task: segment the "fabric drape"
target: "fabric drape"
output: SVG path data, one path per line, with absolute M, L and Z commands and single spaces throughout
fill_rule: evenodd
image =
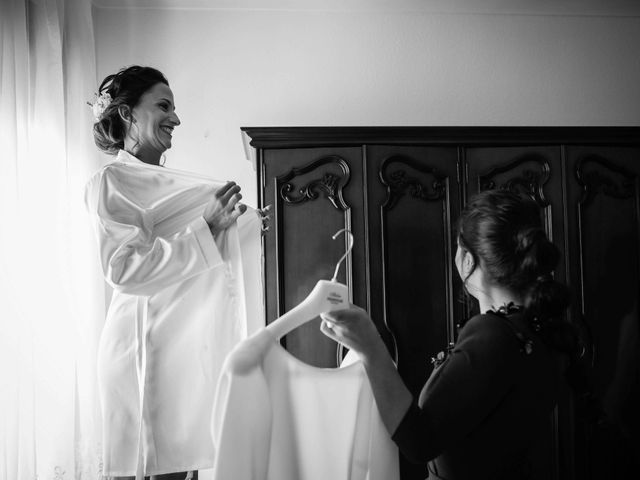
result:
M 213 480 L 241 479 L 246 480 L 399 480 L 398 451 L 382 421 L 362 362 L 354 354 L 337 369 L 314 367 L 299 360 L 286 351 L 268 329 L 263 328 L 236 346 L 226 359 L 220 377 L 215 399 L 212 427 L 216 455 L 213 472 Z
M 93 29 L 90 0 L 1 0 L 0 8 L 0 393 L 0 480 L 71 479 L 97 479 L 100 473 L 101 432 L 96 382 L 96 350 L 105 312 L 105 289 L 101 277 L 93 235 L 83 204 L 83 186 L 102 162 L 91 137 L 91 110 L 86 104 L 96 87 Z

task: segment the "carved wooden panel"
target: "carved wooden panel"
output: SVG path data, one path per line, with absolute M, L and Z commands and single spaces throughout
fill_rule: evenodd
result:
M 399 372 L 410 390 L 417 396 L 434 368 L 430 361 L 452 341 L 454 318 L 460 313 L 456 294 L 459 290 L 453 258 L 455 253 L 451 221 L 456 217 L 459 209 L 459 192 L 457 178 L 457 150 L 453 148 L 367 146 L 367 159 L 369 194 L 369 225 L 371 248 L 370 266 L 372 290 L 380 293 L 373 303 L 373 310 L 393 337 L 392 351 L 396 354 Z M 402 479 L 421 479 L 426 477 L 424 466 L 416 466 L 401 462 Z
M 456 150 L 421 147 L 392 147 L 372 146 L 367 149 L 370 191 L 370 229 L 376 240 L 375 247 L 372 239 L 371 271 L 375 272 L 374 265 L 383 266 L 375 280 L 382 293 L 380 311 L 385 324 L 394 336 L 399 369 L 414 392 L 419 392 L 431 370 L 430 359 L 451 342 L 455 300 L 452 288 L 455 279 L 454 254 L 451 222 L 458 210 L 457 157 Z
M 587 340 L 586 358 L 592 366 L 594 394 L 601 400 L 606 416 L 604 422 L 594 423 L 590 421 L 592 413 L 585 404 L 577 401 L 576 414 L 579 436 L 577 447 L 584 462 L 576 473 L 578 477 L 584 474 L 594 478 L 630 478 L 637 474 L 640 465 L 637 454 L 640 450 L 640 415 L 637 407 L 640 403 L 640 349 L 638 303 L 640 290 L 640 149 L 590 149 L 574 147 L 569 152 L 570 191 L 574 215 L 570 219 L 574 242 L 572 246 L 577 258 L 575 276 L 579 311 Z
M 354 166 L 356 182 L 361 174 L 361 158 L 359 149 L 315 150 L 298 149 L 279 152 L 265 152 L 266 178 L 271 179 L 265 187 L 266 196 L 265 203 L 273 205 L 271 225 L 265 237 L 266 253 L 265 259 L 266 287 L 274 293 L 273 299 L 267 302 L 268 322 L 272 321 L 304 300 L 319 279 L 332 279 L 337 262 L 345 251 L 347 243 L 346 236 L 332 241 L 332 235 L 343 227 L 351 230 L 362 245 L 362 225 L 354 227 L 352 220 L 352 210 L 354 206 L 345 196 L 345 191 L 352 186 Z M 337 365 L 337 344 L 320 333 L 318 318 L 303 325 L 286 336 L 283 342 L 290 353 L 312 365 L 322 367 L 332 367 Z M 353 260 L 349 255 L 340 270 L 338 279 L 348 285 L 353 285 Z M 362 209 L 361 191 L 352 199 L 358 208 Z

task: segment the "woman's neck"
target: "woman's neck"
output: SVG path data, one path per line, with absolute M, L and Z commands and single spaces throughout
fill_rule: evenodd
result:
M 506 288 L 495 284 L 487 279 L 481 267 L 477 267 L 466 280 L 465 285 L 468 293 L 478 300 L 481 313 L 485 313 L 490 310 L 496 310 L 504 305 L 511 303 L 515 305 L 523 305 L 523 299 L 521 295 Z
M 160 165 L 160 161 L 161 155 L 158 151 L 152 150 L 138 149 L 135 153 L 131 153 L 137 158 L 145 163 L 153 165 Z
M 486 286 L 481 293 L 480 291 L 476 298 L 478 299 L 481 313 L 485 313 L 490 310 L 496 310 L 505 305 L 509 305 L 511 303 L 515 305 L 523 305 L 523 300 L 521 296 L 509 290 L 502 287 L 490 286 Z
M 125 142 L 125 151 L 126 151 L 140 160 L 145 163 L 153 165 L 160 165 L 161 152 L 155 149 L 141 146 L 131 145 L 127 145 L 127 142 Z

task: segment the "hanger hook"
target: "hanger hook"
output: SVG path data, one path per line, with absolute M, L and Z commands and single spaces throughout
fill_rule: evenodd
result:
M 333 235 L 332 238 L 334 241 L 338 236 L 339 234 L 344 232 L 348 237 L 348 245 L 346 251 L 337 263 L 332 280 L 333 281 L 337 281 L 337 277 L 340 266 L 352 249 L 354 244 L 354 237 L 351 231 L 345 228 L 340 230 Z

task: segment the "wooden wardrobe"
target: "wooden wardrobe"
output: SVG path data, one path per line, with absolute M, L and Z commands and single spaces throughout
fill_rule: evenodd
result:
M 591 370 L 594 391 L 607 414 L 606 420 L 594 418 L 594 406 L 564 386 L 561 400 L 537 441 L 531 457 L 533 479 L 568 479 L 635 478 L 640 467 L 640 350 L 638 304 L 640 289 L 640 128 L 588 127 L 247 127 L 242 130 L 257 169 L 259 207 L 272 205 L 271 218 L 264 236 L 264 277 L 267 324 L 303 300 L 319 279 L 329 279 L 346 247 L 346 238 L 331 239 L 336 230 L 349 228 L 356 242 L 338 278 L 349 286 L 353 302 L 368 310 L 396 361 L 400 374 L 414 394 L 418 394 L 432 370 L 430 359 L 456 339 L 456 325 L 473 313 L 474 305 L 464 299 L 454 264 L 456 244 L 455 220 L 468 197 L 479 190 L 503 187 L 533 198 L 542 207 L 547 234 L 564 254 L 555 276 L 570 285 L 574 296 L 568 319 L 578 325 L 585 339 L 584 357 Z M 318 331 L 318 318 L 289 334 L 284 341 L 288 351 L 315 366 L 335 367 L 343 352 Z M 424 479 L 426 469 L 401 462 L 402 480 Z

